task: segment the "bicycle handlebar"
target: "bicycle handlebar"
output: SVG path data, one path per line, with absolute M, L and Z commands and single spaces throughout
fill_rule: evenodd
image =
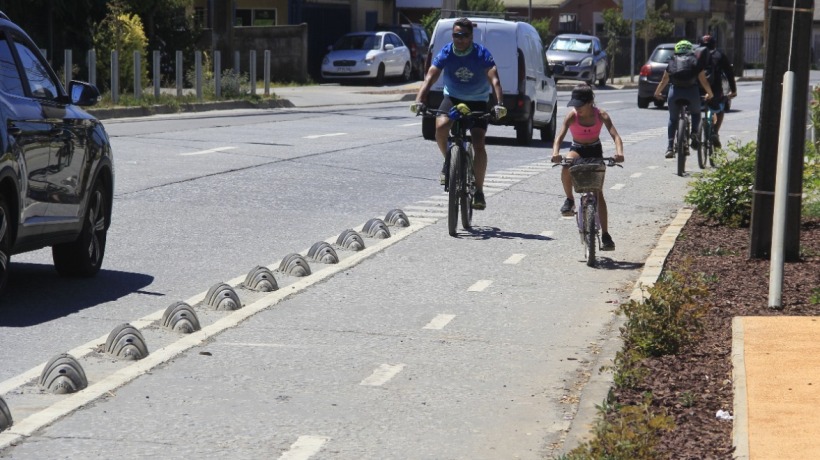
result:
M 431 117 L 436 117 L 440 115 L 445 115 L 449 116 L 449 111 L 440 110 L 427 107 L 423 107 L 425 108 L 416 112 L 416 116 Z M 467 114 L 461 114 L 461 118 L 471 118 L 477 120 L 483 120 L 490 119 L 494 118 L 494 112 L 488 112 L 472 111 Z
M 566 167 L 575 165 L 575 159 L 571 159 L 561 156 L 560 162 L 556 162 L 552 167 L 562 166 Z M 616 162 L 614 157 L 602 157 L 604 158 L 599 158 L 607 167 L 611 167 L 616 166 L 623 168 L 623 165 Z

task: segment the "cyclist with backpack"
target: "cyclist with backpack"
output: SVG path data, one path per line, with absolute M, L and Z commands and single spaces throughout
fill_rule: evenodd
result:
M 712 144 L 719 149 L 721 145 L 718 133 L 723 121 L 724 115 L 724 109 L 726 102 L 729 98 L 734 98 L 737 94 L 737 90 L 735 77 L 732 66 L 726 54 L 716 48 L 716 39 L 711 35 L 708 34 L 703 36 L 699 42 L 700 46 L 695 52 L 698 57 L 704 64 L 707 79 L 712 89 L 714 96 L 709 105 L 716 115 L 712 137 Z M 729 83 L 730 91 L 728 95 L 724 95 L 722 77 L 725 75 Z
M 668 96 L 669 119 L 668 124 L 668 147 L 664 158 L 673 158 L 675 154 L 673 148 L 676 129 L 681 110 L 676 101 L 680 99 L 688 100 L 692 122 L 692 132 L 690 138 L 692 148 L 698 148 L 699 144 L 697 137 L 700 122 L 701 102 L 698 84 L 702 87 L 706 94 L 706 101 L 713 99 L 713 93 L 706 76 L 705 69 L 693 52 L 694 47 L 690 41 L 682 40 L 675 45 L 675 55 L 670 59 L 661 81 L 655 91 L 654 97 L 661 100 L 662 91 L 667 85 L 671 84 Z

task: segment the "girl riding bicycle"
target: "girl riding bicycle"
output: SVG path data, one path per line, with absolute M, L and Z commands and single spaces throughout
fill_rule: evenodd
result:
M 560 132 L 555 138 L 553 147 L 552 162 L 557 163 L 561 161 L 560 148 L 567 131 L 571 132 L 573 139 L 570 152 L 565 156 L 569 159 L 603 158 L 603 151 L 600 139 L 600 134 L 602 127 L 606 127 L 615 144 L 615 161 L 620 163 L 624 161 L 622 140 L 612 122 L 608 113 L 594 106 L 594 96 L 591 86 L 584 84 L 574 87 L 568 107 L 573 107 L 565 117 Z M 598 195 L 598 211 L 602 234 L 601 238 L 602 250 L 614 250 L 615 246 L 611 237 L 608 232 L 608 215 L 606 202 L 602 190 Z M 562 215 L 571 216 L 575 205 L 569 168 L 563 168 L 561 178 L 566 199 L 561 209 Z

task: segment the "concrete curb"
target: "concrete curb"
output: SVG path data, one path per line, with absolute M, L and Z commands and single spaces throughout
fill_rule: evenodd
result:
M 732 438 L 734 447 L 733 458 L 739 460 L 749 460 L 748 408 L 745 364 L 744 355 L 744 332 L 743 317 L 734 317 L 732 321 L 732 347 L 731 351 L 733 394 L 733 421 Z
M 598 420 L 598 405 L 607 398 L 613 383 L 613 372 L 594 372 L 595 369 L 613 365 L 616 353 L 622 348 L 623 344 L 620 335 L 620 327 L 625 319 L 622 315 L 614 314 L 600 354 L 590 368 L 594 370 L 589 381 L 582 392 L 578 409 L 572 420 L 561 448 L 561 454 L 566 455 L 573 449 L 590 439 L 595 424 Z M 657 244 L 648 257 L 641 275 L 636 282 L 629 300 L 640 301 L 645 298 L 644 288 L 653 285 L 659 277 L 662 271 L 664 263 L 681 231 L 693 213 L 693 209 L 687 208 L 681 208 L 659 239 Z
M 178 108 L 164 105 L 159 105 L 132 107 L 121 107 L 92 109 L 86 111 L 99 119 L 104 119 L 147 116 L 159 114 L 166 114 L 199 112 L 215 110 L 248 109 L 283 108 L 295 107 L 289 100 L 283 99 L 275 99 L 257 102 L 239 100 L 231 101 L 196 103 L 180 104 Z

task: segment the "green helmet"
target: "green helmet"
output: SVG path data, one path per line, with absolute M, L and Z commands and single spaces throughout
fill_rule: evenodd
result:
M 693 48 L 693 44 L 687 40 L 682 40 L 675 44 L 674 50 L 675 54 L 684 54 L 692 52 Z

